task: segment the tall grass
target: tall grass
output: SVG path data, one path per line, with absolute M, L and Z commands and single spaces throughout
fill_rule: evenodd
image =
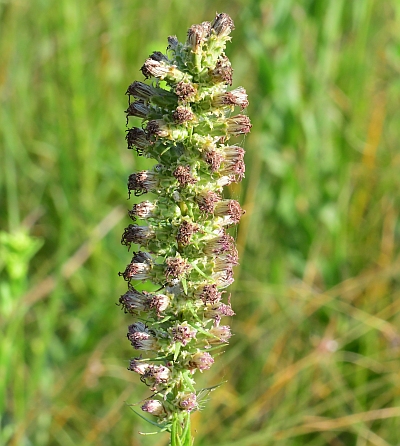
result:
M 232 323 L 235 334 L 228 349 L 203 379 L 204 386 L 228 382 L 211 394 L 205 410 L 192 418 L 197 445 L 325 446 L 387 446 L 399 443 L 400 397 L 400 321 L 399 194 L 400 6 L 396 0 L 335 1 L 299 0 L 203 1 L 199 4 L 175 0 L 134 1 L 14 0 L 0 2 L 0 218 L 3 234 L 0 238 L 1 298 L 0 383 L 1 445 L 166 445 L 167 436 L 142 437 L 137 432 L 152 430 L 128 408 L 149 395 L 126 368 L 133 352 L 125 338 L 130 318 L 114 306 L 124 289 L 116 273 L 126 265 L 126 252 L 119 244 L 128 205 L 125 182 L 129 172 L 148 167 L 124 148 L 124 89 L 134 78 L 147 55 L 166 46 L 165 35 L 182 35 L 191 24 L 210 19 L 216 10 L 227 12 L 237 25 L 228 52 L 234 68 L 234 86 L 244 85 L 249 92 L 253 131 L 246 139 L 247 173 L 243 187 L 229 191 L 247 210 L 236 237 L 241 254 L 231 301 L 237 314 Z

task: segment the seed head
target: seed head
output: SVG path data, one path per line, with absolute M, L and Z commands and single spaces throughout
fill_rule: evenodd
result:
M 232 20 L 228 15 L 229 14 L 222 13 L 218 14 L 217 14 L 212 24 L 212 29 L 217 35 L 221 37 L 228 36 L 233 29 L 234 31 L 234 24 Z
M 149 101 L 151 97 L 157 94 L 157 90 L 153 87 L 149 85 L 142 82 L 136 81 L 134 81 L 128 88 L 126 94 L 129 96 L 133 96 L 138 99 L 140 99 L 144 101 Z
M 159 183 L 158 179 L 159 175 L 155 172 L 151 171 L 139 171 L 141 172 L 134 173 L 129 176 L 128 183 L 128 189 L 129 193 L 134 190 L 134 195 L 137 196 L 144 194 L 157 188 Z
M 221 225 L 226 225 L 237 224 L 240 220 L 241 216 L 243 215 L 243 211 L 241 208 L 239 203 L 235 200 L 222 200 L 217 203 L 214 210 L 215 215 L 222 218 Z
M 157 400 L 148 400 L 141 406 L 142 410 L 151 414 L 158 417 L 162 417 L 166 415 L 166 413 L 163 406 L 161 402 Z
M 232 336 L 231 331 L 229 326 L 215 326 L 210 329 L 209 334 L 214 336 L 214 338 L 208 341 L 210 344 L 227 343 L 231 336 Z
M 185 394 L 181 395 L 178 399 L 178 404 L 180 408 L 189 412 L 197 408 L 197 401 L 196 394 L 194 393 L 188 393 L 190 394 Z
M 195 53 L 200 51 L 202 46 L 206 39 L 210 34 L 211 30 L 211 26 L 210 22 L 203 22 L 202 24 L 196 25 L 191 26 L 188 31 L 187 44 Z
M 252 126 L 250 122 L 250 119 L 245 115 L 238 115 L 227 119 L 226 122 L 228 133 L 234 136 L 240 135 L 241 134 L 245 134 L 249 133 Z
M 197 90 L 195 86 L 191 83 L 182 81 L 177 84 L 175 88 L 175 92 L 181 102 L 189 102 L 192 98 L 193 100 Z
M 142 322 L 138 322 L 129 326 L 127 336 L 131 343 L 134 348 L 138 350 L 153 351 L 158 351 L 158 344 L 156 338 L 152 334 L 148 328 Z
M 166 279 L 177 279 L 185 275 L 191 268 L 191 267 L 185 259 L 181 257 L 171 257 L 166 259 L 166 268 L 165 273 Z
M 234 106 L 238 106 L 243 109 L 247 107 L 249 103 L 248 103 L 246 91 L 243 87 L 238 87 L 238 88 L 229 92 L 219 93 L 214 96 L 212 100 L 212 105 L 215 107 Z
M 141 118 L 145 118 L 148 116 L 150 109 L 141 99 L 130 104 L 128 108 L 125 112 L 127 116 L 135 116 Z
M 177 179 L 180 186 L 183 187 L 188 185 L 189 184 L 194 184 L 198 181 L 193 177 L 191 171 L 190 166 L 186 166 L 180 165 L 178 166 L 177 166 L 173 173 L 173 176 Z
M 199 226 L 190 222 L 191 221 L 183 220 L 179 228 L 177 237 L 177 241 L 179 245 L 182 245 L 187 246 L 190 242 L 191 238 L 193 234 L 199 231 Z
M 132 149 L 136 147 L 138 154 L 142 154 L 148 147 L 150 143 L 147 138 L 145 133 L 143 130 L 136 127 L 127 130 L 126 140 L 128 145 L 128 149 Z
M 190 121 L 194 119 L 194 115 L 192 111 L 190 109 L 183 106 L 178 106 L 174 112 L 173 112 L 172 116 L 176 124 L 182 124 L 188 121 Z
M 229 59 L 225 56 L 223 56 L 218 59 L 215 68 L 210 70 L 209 74 L 212 79 L 217 82 L 221 82 L 230 86 L 232 85 L 232 81 L 233 71 Z
M 132 219 L 136 219 L 136 217 L 143 219 L 149 218 L 149 217 L 153 216 L 153 213 L 156 208 L 156 204 L 152 202 L 148 201 L 143 201 L 143 202 L 133 205 L 132 209 L 133 210 L 129 211 L 129 215 Z
M 214 362 L 214 360 L 211 355 L 207 352 L 203 352 L 199 351 L 200 352 L 195 353 L 190 359 L 188 363 L 189 368 L 192 369 L 197 369 L 201 372 L 210 368 Z
M 174 342 L 180 342 L 184 347 L 188 344 L 191 339 L 195 338 L 197 331 L 186 322 L 182 323 L 184 324 L 177 324 L 176 326 L 172 327 L 171 332 L 173 339 Z

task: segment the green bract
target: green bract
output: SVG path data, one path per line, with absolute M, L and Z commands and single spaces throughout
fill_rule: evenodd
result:
M 140 355 L 131 360 L 129 369 L 139 374 L 142 381 L 149 385 L 153 395 L 141 408 L 158 417 L 158 424 L 170 431 L 185 431 L 189 413 L 199 407 L 193 376 L 196 370 L 202 371 L 212 367 L 214 349 L 227 343 L 231 335 L 230 328 L 221 324 L 221 318 L 234 315 L 229 303 L 222 303 L 222 290 L 233 282 L 232 268 L 237 264 L 238 257 L 233 238 L 226 231 L 226 227 L 238 223 L 243 212 L 238 202 L 222 198 L 222 187 L 242 180 L 244 174 L 244 151 L 240 146 L 228 144 L 230 137 L 250 132 L 250 119 L 245 115 L 232 113 L 237 107 L 244 109 L 248 104 L 246 92 L 242 87 L 227 91 L 232 82 L 232 69 L 224 50 L 234 23 L 227 14 L 217 14 L 213 23 L 204 22 L 189 29 L 186 43 L 179 43 L 176 37 L 170 37 L 166 55 L 156 51 L 146 61 L 141 70 L 149 83 L 135 81 L 128 87 L 129 105 L 126 111 L 127 119 L 131 116 L 142 118 L 142 128 L 133 127 L 127 130 L 128 149 L 135 148 L 138 154 L 155 160 L 157 164 L 150 170 L 130 174 L 127 189 L 137 197 L 150 192 L 156 195 L 156 199 L 135 204 L 129 214 L 134 222 L 125 229 L 122 239 L 124 245 L 138 244 L 141 250 L 133 253 L 132 260 L 121 275 L 128 283 L 128 290 L 119 300 L 126 312 L 139 316 L 140 320 L 129 326 L 128 339 Z M 151 293 L 137 291 L 133 283 L 149 279 L 158 291 Z

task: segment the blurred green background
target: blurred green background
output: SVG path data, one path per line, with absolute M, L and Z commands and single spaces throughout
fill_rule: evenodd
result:
M 232 292 L 232 304 L 237 314 L 231 321 L 235 337 L 211 370 L 199 376 L 199 387 L 228 382 L 211 394 L 205 410 L 192 416 L 197 445 L 236 446 L 338 446 L 397 445 L 400 441 L 400 259 L 399 255 L 400 163 L 400 2 L 396 0 L 204 0 L 197 2 L 178 0 L 57 0 L 1 0 L 0 5 L 0 327 L 0 444 L 16 446 L 167 445 L 168 435 L 142 437 L 137 432 L 154 430 L 133 413 L 127 404 L 137 404 L 151 393 L 126 366 L 134 353 L 125 337 L 130 318 L 115 305 L 127 285 L 117 275 L 131 259 L 119 239 L 128 222 L 126 179 L 132 171 L 150 166 L 125 148 L 125 89 L 134 80 L 144 80 L 139 69 L 152 50 L 164 51 L 171 33 L 184 40 L 189 25 L 213 19 L 216 11 L 229 13 L 237 25 L 227 51 L 234 68 L 234 87 L 242 85 L 248 90 L 253 131 L 243 142 L 246 150 L 246 180 L 227 191 L 248 209 L 236 233 L 240 259 Z

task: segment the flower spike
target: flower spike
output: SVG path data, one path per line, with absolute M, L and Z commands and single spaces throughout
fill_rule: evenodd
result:
M 153 168 L 132 173 L 128 179 L 128 193 L 137 196 L 155 193 L 156 199 L 147 198 L 134 204 L 128 214 L 133 222 L 123 232 L 121 243 L 129 248 L 134 244 L 138 249 L 121 275 L 128 284 L 128 289 L 118 301 L 124 311 L 137 319 L 128 326 L 127 338 L 136 352 L 128 367 L 150 388 L 152 395 L 142 406 L 142 410 L 156 417 L 157 424 L 175 436 L 170 444 L 190 445 L 189 414 L 198 409 L 201 390 L 195 387 L 195 374 L 210 369 L 215 361 L 214 352 L 228 343 L 232 333 L 225 320 L 235 314 L 230 305 L 230 296 L 223 290 L 233 282 L 233 267 L 239 263 L 234 237 L 229 235 L 226 228 L 238 223 L 244 212 L 237 201 L 223 198 L 223 187 L 242 180 L 245 172 L 244 149 L 234 143 L 229 144 L 229 139 L 249 133 L 251 126 L 250 119 L 242 112 L 248 105 L 248 98 L 244 87 L 232 88 L 232 67 L 224 51 L 235 24 L 226 13 L 219 13 L 213 21 L 191 26 L 183 44 L 174 36 L 169 37 L 167 53 L 155 52 L 147 58 L 141 69 L 145 81 L 133 81 L 127 89 L 128 106 L 125 112 L 128 122 L 131 117 L 142 119 L 141 127 L 128 127 L 126 135 L 128 149 L 135 149 L 137 154 L 155 160 Z M 154 286 L 154 292 L 140 291 L 139 283 L 150 280 Z

